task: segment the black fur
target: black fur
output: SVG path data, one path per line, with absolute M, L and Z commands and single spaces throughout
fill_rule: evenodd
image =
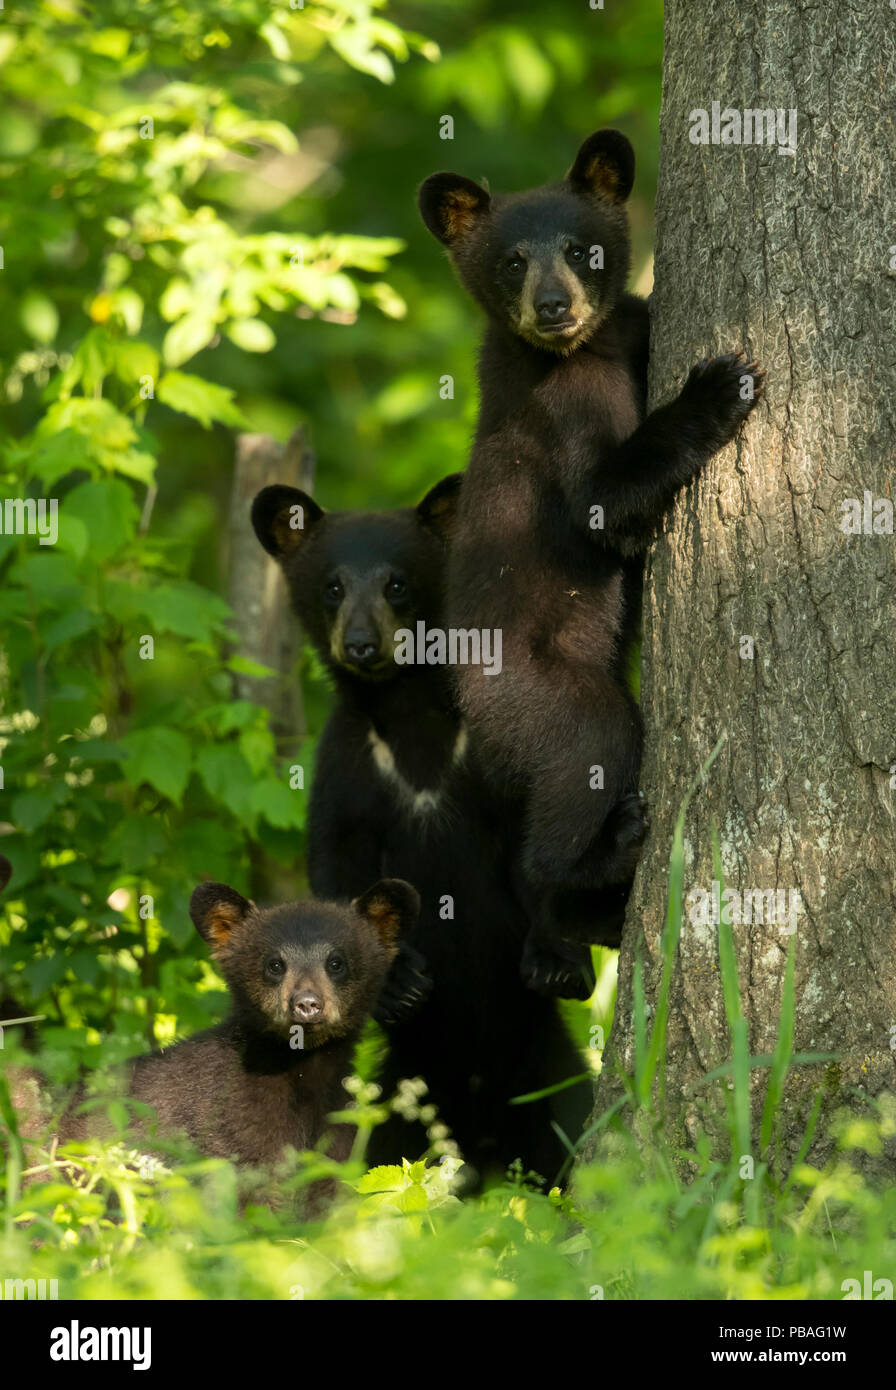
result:
M 425 223 L 448 248 L 461 282 L 489 317 L 479 365 L 481 409 L 470 465 L 463 482 L 447 577 L 446 622 L 449 626 L 503 630 L 504 671 L 493 679 L 472 665 L 456 669 L 458 700 L 483 766 L 498 795 L 518 795 L 525 808 L 524 877 L 532 895 L 538 928 L 526 947 L 535 980 L 542 973 L 538 954 L 559 935 L 614 941 L 592 925 L 592 890 L 602 887 L 624 896 L 645 834 L 645 817 L 638 790 L 642 727 L 625 671 L 639 620 L 643 554 L 674 497 L 733 436 L 760 394 L 762 373 L 742 355 L 721 356 L 694 368 L 678 398 L 645 418 L 649 327 L 647 304 L 624 292 L 630 252 L 625 202 L 633 182 L 634 156 L 629 142 L 616 131 L 600 131 L 585 141 L 565 182 L 519 194 L 495 198 L 460 175 L 435 174 L 420 189 L 420 207 Z M 740 398 L 745 377 L 752 382 L 753 398 Z
M 387 1030 L 391 1049 L 382 1083 L 387 1094 L 399 1078 L 421 1075 L 467 1161 L 479 1171 L 501 1169 L 516 1159 L 551 1180 L 566 1156 L 549 1123 L 555 1117 L 574 1139 L 589 1112 L 590 1085 L 571 1087 L 552 1100 L 511 1108 L 509 1098 L 551 1085 L 585 1070 L 551 1001 L 525 988 L 519 974 L 521 951 L 531 922 L 515 893 L 508 868 L 518 848 L 518 832 L 504 803 L 494 799 L 468 751 L 445 666 L 395 664 L 395 630 L 440 624 L 442 572 L 458 484 L 456 476 L 437 485 L 417 508 L 392 513 L 323 515 L 311 499 L 292 489 L 268 488 L 253 503 L 253 521 L 261 543 L 282 563 L 296 612 L 334 677 L 338 701 L 318 747 L 310 813 L 309 875 L 316 894 L 348 897 L 373 873 L 405 876 L 419 888 L 423 905 L 415 941 L 426 962 L 405 952 L 393 972 L 377 1013 Z M 392 1122 L 374 1133 L 371 1158 L 390 1163 L 421 1153 L 426 1137 Z M 587 955 L 580 948 L 567 951 L 549 988 L 587 996 L 594 984 Z M 445 897 L 453 899 L 453 920 L 440 914 Z

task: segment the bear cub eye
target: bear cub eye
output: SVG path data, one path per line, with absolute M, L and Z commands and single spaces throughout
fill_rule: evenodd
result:
M 583 247 L 576 245 L 572 245 L 567 250 L 568 259 L 572 262 L 578 264 L 584 261 L 587 253 Z
M 337 579 L 332 579 L 325 584 L 325 598 L 331 602 L 340 602 L 344 595 L 344 591 L 342 583 Z
M 399 599 L 405 597 L 407 593 L 407 584 L 403 579 L 397 576 L 392 576 L 386 585 L 385 596 L 390 599 Z
M 333 953 L 328 958 L 326 964 L 326 969 L 331 978 L 338 979 L 344 976 L 347 972 L 347 964 L 343 957 L 337 953 Z
M 523 273 L 526 268 L 526 263 L 520 256 L 512 256 L 505 262 L 505 268 L 510 275 L 517 276 Z
M 276 983 L 282 979 L 286 969 L 285 962 L 279 957 L 273 957 L 266 962 L 264 968 L 264 976 L 266 980 L 272 983 Z

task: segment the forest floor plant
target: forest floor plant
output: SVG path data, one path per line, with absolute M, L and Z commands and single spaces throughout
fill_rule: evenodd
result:
M 730 1040 L 730 1060 L 704 1077 L 701 1085 L 722 1098 L 727 1154 L 704 1133 L 688 1152 L 673 1150 L 663 1136 L 663 1077 L 671 987 L 683 922 L 684 818 L 699 777 L 681 807 L 670 860 L 668 914 L 663 939 L 660 989 L 651 1021 L 639 967 L 634 984 L 636 1059 L 621 1096 L 570 1149 L 570 1162 L 600 1137 L 596 1157 L 575 1167 L 572 1191 L 539 1192 L 518 1171 L 480 1197 L 457 1199 L 458 1164 L 418 1085 L 406 1088 L 400 1104 L 422 1108 L 442 1160 L 367 1170 L 363 1155 L 371 1128 L 387 1115 L 375 1086 L 359 1078 L 354 1085 L 358 1139 L 350 1162 L 340 1166 L 319 1155 L 300 1155 L 283 1184 L 284 1196 L 331 1172 L 342 1180 L 345 1196 L 321 1221 L 308 1225 L 280 1210 L 244 1205 L 238 1172 L 228 1163 L 173 1151 L 162 1158 L 141 1153 L 127 1142 L 42 1147 L 24 1143 L 7 1081 L 0 1075 L 0 1136 L 3 1142 L 0 1277 L 54 1281 L 59 1298 L 166 1299 L 672 1299 L 841 1299 L 865 1284 L 886 1298 L 886 1273 L 896 1264 L 896 1189 L 878 1189 L 860 1170 L 864 1154 L 877 1154 L 892 1125 L 883 1114 L 874 1120 L 842 1120 L 835 1155 L 822 1170 L 805 1161 L 821 1107 L 821 1084 L 798 1154 L 789 1162 L 775 1150 L 775 1114 L 790 1069 L 830 1062 L 831 1055 L 793 1053 L 795 939 L 789 939 L 775 1053 L 751 1056 L 730 925 L 719 927 L 719 967 Z M 758 1131 L 751 1123 L 756 1074 L 766 1078 Z M 715 839 L 716 877 L 723 878 Z

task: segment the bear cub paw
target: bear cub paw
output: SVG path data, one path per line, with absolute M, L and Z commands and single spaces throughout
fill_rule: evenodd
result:
M 595 977 L 590 949 L 561 941 L 546 942 L 537 938 L 534 932 L 530 931 L 524 944 L 520 970 L 523 984 L 543 996 L 587 1000 L 595 988 Z
M 722 447 L 733 439 L 739 427 L 753 409 L 763 394 L 765 374 L 757 360 L 748 361 L 743 351 L 702 360 L 691 371 L 681 394 L 687 398 L 690 408 L 704 417 L 707 423 L 713 426 L 718 448 Z M 752 392 L 748 391 L 747 377 L 752 378 Z
M 421 953 L 406 942 L 402 942 L 382 989 L 373 1012 L 374 1019 L 384 1026 L 394 1026 L 413 1016 L 430 995 L 434 983 L 427 973 L 426 963 Z

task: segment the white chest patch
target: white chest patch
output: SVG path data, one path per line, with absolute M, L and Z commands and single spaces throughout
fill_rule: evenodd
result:
M 427 815 L 437 811 L 442 801 L 442 795 L 440 789 L 426 789 L 418 790 L 409 783 L 398 770 L 393 752 L 388 744 L 371 728 L 368 735 L 368 742 L 374 762 L 379 772 L 399 794 L 402 800 L 414 814 Z M 451 755 L 451 765 L 457 765 L 463 758 L 467 748 L 468 738 L 466 728 L 462 725 L 459 729 Z

